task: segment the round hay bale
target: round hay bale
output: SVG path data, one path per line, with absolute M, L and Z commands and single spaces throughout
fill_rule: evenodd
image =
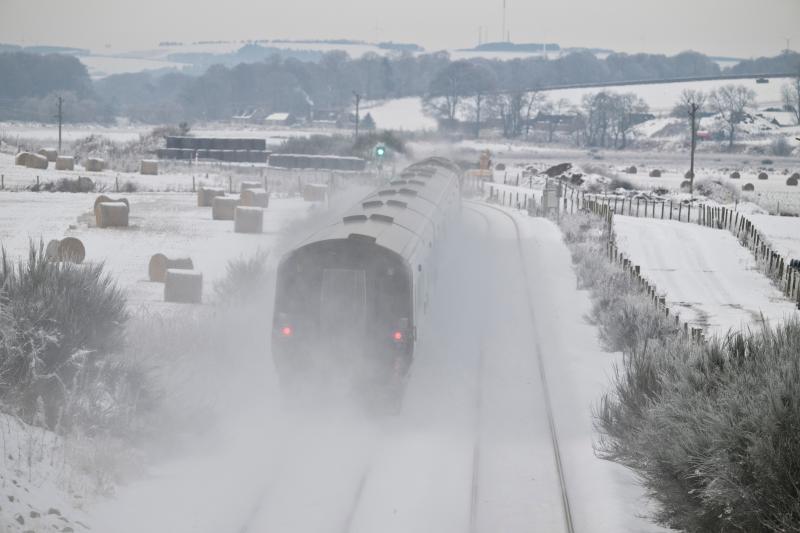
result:
M 60 240 L 54 239 L 49 241 L 46 247 L 45 252 L 45 257 L 47 261 L 55 262 L 59 260 L 59 250 Z
M 684 180 L 680 185 L 680 189 L 683 190 L 688 190 L 691 186 L 691 182 L 688 180 Z
M 53 148 L 43 148 L 38 150 L 38 154 L 43 156 L 50 162 L 56 162 L 58 157 L 58 151 Z
M 30 153 L 28 152 L 21 152 L 15 155 L 15 165 L 28 167 L 26 166 L 28 166 L 27 162 L 30 155 Z
M 200 187 L 197 192 L 197 203 L 198 207 L 211 207 L 215 197 L 224 197 L 225 193 L 224 189 L 220 188 L 208 187 Z
M 201 303 L 202 299 L 202 292 L 203 278 L 202 273 L 194 270 L 174 269 L 167 269 L 165 277 L 164 292 L 164 299 L 166 302 L 185 303 Z
M 692 171 L 688 171 L 684 174 L 684 178 L 687 180 L 693 179 L 694 175 Z
M 74 165 L 75 161 L 73 156 L 57 156 L 55 163 L 55 169 L 64 171 L 69 170 L 74 170 Z
M 95 172 L 99 172 L 104 170 L 106 165 L 104 160 L 100 158 L 87 158 L 84 163 L 84 167 L 86 171 Z
M 766 180 L 768 179 L 768 175 L 767 173 L 762 171 L 758 175 L 758 179 L 761 180 Z
M 95 214 L 97 227 L 101 228 L 112 227 L 127 227 L 129 224 L 129 207 L 127 202 L 116 201 L 118 202 L 101 202 L 96 205 Z
M 27 169 L 28 168 L 32 168 L 39 169 L 43 170 L 48 168 L 49 163 L 47 157 L 39 154 L 28 153 L 25 159 Z
M 625 173 L 632 174 L 637 174 L 638 172 L 638 170 L 636 166 L 628 166 L 624 171 Z
M 244 192 L 245 190 L 252 189 L 258 189 L 263 188 L 263 184 L 259 182 L 251 181 L 244 181 L 240 183 L 240 192 Z
M 263 230 L 263 209 L 259 207 L 253 207 L 239 206 L 235 208 L 235 218 L 234 231 L 237 233 L 261 233 Z
M 658 169 L 654 169 L 650 171 L 649 176 L 652 177 L 661 177 L 662 175 L 662 171 Z
M 239 203 L 239 199 L 218 196 L 213 198 L 212 205 L 212 218 L 215 220 L 234 220 L 235 216 L 235 210 Z
M 730 179 L 739 179 L 741 178 L 741 174 L 737 171 L 735 171 L 730 174 Z
M 498 163 L 495 168 L 495 170 L 500 171 L 505 171 L 506 169 L 506 165 L 503 163 Z
M 76 263 L 82 263 L 86 256 L 85 247 L 80 239 L 73 237 L 66 237 L 61 240 L 58 249 L 58 256 L 61 261 Z
M 140 167 L 140 174 L 145 175 L 158 175 L 158 160 L 141 160 Z
M 191 258 L 168 258 L 165 254 L 157 253 L 151 257 L 148 268 L 148 272 L 150 281 L 159 282 L 165 282 L 167 270 L 170 269 L 189 270 L 193 270 L 194 266 Z
M 747 183 L 742 186 L 742 190 L 748 192 L 754 191 L 755 189 L 754 184 L 750 183 Z
M 90 178 L 86 177 L 78 177 L 78 190 L 81 192 L 90 192 L 94 190 L 95 186 L 94 182 Z
M 788 186 L 798 186 L 798 181 L 800 181 L 796 175 L 793 175 L 787 179 L 786 184 Z
M 268 208 L 269 203 L 269 192 L 262 188 L 244 189 L 240 195 L 240 205 L 242 206 Z

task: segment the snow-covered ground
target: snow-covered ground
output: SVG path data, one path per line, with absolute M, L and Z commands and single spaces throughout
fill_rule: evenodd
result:
M 633 475 L 618 465 L 598 459 L 593 452 L 592 407 L 606 387 L 616 356 L 599 349 L 596 330 L 583 320 L 590 306 L 585 292 L 576 291 L 570 256 L 556 227 L 550 221 L 517 216 L 522 231 L 523 261 L 518 251 L 514 226 L 505 215 L 485 206 L 472 204 L 480 213 L 465 208 L 463 228 L 455 232 L 439 267 L 451 275 L 440 276 L 400 415 L 393 417 L 365 417 L 361 412 L 330 405 L 309 411 L 282 409 L 268 350 L 252 378 L 251 398 L 213 432 L 220 436 L 184 452 L 181 459 L 150 467 L 139 480 L 119 488 L 116 497 L 87 506 L 93 530 L 129 533 L 142 531 L 180 533 L 289 531 L 296 533 L 333 531 L 374 532 L 464 532 L 473 524 L 476 531 L 563 531 L 563 518 L 536 354 L 540 348 L 549 383 L 575 529 L 602 533 L 662 531 L 642 518 L 650 509 Z M 528 294 L 523 283 L 523 271 L 531 281 Z
M 163 284 L 149 282 L 147 269 L 150 257 L 157 252 L 172 257 L 191 257 L 196 269 L 204 273 L 204 296 L 212 296 L 214 283 L 224 276 L 229 260 L 241 257 L 250 257 L 259 251 L 270 252 L 284 226 L 308 213 L 311 205 L 299 199 L 272 199 L 264 214 L 264 233 L 259 235 L 234 233 L 232 221 L 211 220 L 211 208 L 197 207 L 196 196 L 190 193 L 141 193 L 113 195 L 126 197 L 130 203 L 130 228 L 98 228 L 94 226 L 93 204 L 97 194 L 0 192 L 0 243 L 11 257 L 25 257 L 31 241 L 58 239 L 68 236 L 80 238 L 86 249 L 86 262 L 103 264 L 127 293 L 129 304 L 132 308 L 142 306 L 154 309 L 174 309 L 176 305 L 163 303 Z
M 750 251 L 743 247 L 730 232 L 675 221 L 647 219 L 616 215 L 613 220 L 619 248 L 635 264 L 641 266 L 643 276 L 656 286 L 666 297 L 667 304 L 686 322 L 703 327 L 710 333 L 723 334 L 727 331 L 759 326 L 762 319 L 776 324 L 796 313 L 795 306 L 760 272 Z
M 772 246 L 773 249 L 779 253 L 787 260 L 796 259 L 800 259 L 800 217 L 784 217 L 759 214 L 748 215 L 748 218 L 762 234 Z

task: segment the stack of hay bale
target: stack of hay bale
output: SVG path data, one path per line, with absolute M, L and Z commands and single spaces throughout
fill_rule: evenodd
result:
M 262 188 L 251 188 L 242 190 L 240 197 L 240 203 L 242 206 L 267 208 L 269 204 L 269 192 Z
M 55 162 L 55 166 L 56 170 L 74 170 L 74 163 L 75 161 L 73 156 L 58 156 Z
M 235 210 L 240 201 L 238 198 L 232 198 L 221 196 L 214 196 L 212 203 L 212 218 L 215 220 L 234 220 L 235 216 Z
M 210 187 L 200 187 L 197 192 L 197 203 L 198 207 L 212 207 L 213 199 L 217 197 L 224 197 L 225 193 L 224 189 L 220 188 Z
M 97 227 L 103 228 L 110 227 L 127 227 L 129 224 L 129 203 L 127 199 L 123 198 L 118 200 L 114 200 L 102 194 L 95 200 L 94 211 Z
M 170 258 L 161 253 L 156 253 L 151 258 L 148 267 L 148 272 L 150 281 L 159 282 L 165 282 L 168 269 L 189 270 L 194 270 L 194 265 L 191 258 Z
M 202 273 L 194 270 L 170 268 L 166 270 L 164 292 L 164 299 L 166 302 L 185 303 L 202 303 L 202 292 L 203 278 Z
M 158 160 L 142 160 L 140 167 L 140 174 L 145 175 L 158 175 Z
M 238 206 L 235 208 L 234 227 L 235 233 L 261 233 L 263 230 L 263 209 L 260 207 Z
M 98 172 L 102 171 L 106 168 L 106 164 L 104 160 L 100 158 L 87 158 L 84 163 L 84 167 L 87 171 L 94 172 Z
M 306 184 L 303 189 L 303 197 L 305 201 L 316 202 L 324 202 L 327 195 L 328 189 L 327 185 L 321 184 Z

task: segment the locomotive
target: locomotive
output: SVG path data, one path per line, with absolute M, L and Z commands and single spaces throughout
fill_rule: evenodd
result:
M 428 311 L 430 293 L 436 274 L 436 257 L 450 226 L 460 213 L 461 172 L 455 164 L 443 158 L 429 158 L 405 168 L 396 179 L 374 191 L 332 224 L 315 231 L 282 257 L 278 265 L 272 335 L 272 353 L 280 381 L 285 388 L 309 379 L 335 380 L 374 398 L 376 394 L 391 401 L 400 399 Z

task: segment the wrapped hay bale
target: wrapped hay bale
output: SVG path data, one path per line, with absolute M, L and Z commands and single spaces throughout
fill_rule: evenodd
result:
M 202 299 L 202 290 L 203 280 L 202 273 L 194 270 L 174 269 L 167 269 L 165 277 L 164 294 L 164 299 L 166 302 L 185 303 L 201 303 Z
M 74 157 L 70 156 L 57 156 L 55 163 L 55 170 L 74 170 Z
M 263 230 L 263 209 L 259 207 L 247 207 L 239 206 L 235 208 L 235 223 L 234 231 L 237 233 L 261 233 Z
M 38 150 L 38 154 L 46 158 L 50 162 L 56 162 L 58 157 L 58 151 L 53 148 L 43 148 Z
M 101 228 L 112 227 L 127 227 L 129 224 L 129 207 L 127 202 L 102 202 L 97 204 L 95 213 L 96 217 L 96 225 Z
M 680 189 L 683 190 L 689 190 L 691 186 L 691 182 L 688 180 L 684 180 L 680 185 Z
M 168 258 L 165 254 L 157 253 L 151 257 L 148 268 L 149 277 L 150 281 L 161 282 L 165 282 L 167 269 L 190 270 L 194 269 L 193 261 L 189 258 Z
M 325 201 L 327 193 L 327 185 L 321 184 L 306 184 L 303 189 L 303 197 L 305 201 L 316 202 L 320 202 Z
M 760 172 L 758 175 L 758 179 L 761 180 L 767 180 L 768 178 L 768 174 L 765 172 Z
M 140 169 L 140 174 L 145 175 L 158 175 L 158 160 L 141 160 Z
M 98 158 L 88 158 L 84 163 L 85 170 L 93 172 L 99 172 L 105 169 L 105 160 Z
M 661 177 L 662 175 L 662 171 L 658 169 L 654 169 L 650 171 L 649 176 L 652 177 Z
M 212 218 L 215 220 L 234 220 L 235 216 L 235 210 L 239 203 L 239 199 L 218 196 L 213 198 L 212 205 Z
M 244 192 L 245 190 L 252 189 L 258 189 L 262 188 L 262 184 L 258 182 L 248 181 L 244 181 L 240 183 L 240 192 Z
M 735 171 L 730 174 L 730 179 L 740 179 L 741 177 L 740 173 L 737 171 Z
M 61 240 L 51 240 L 48 244 L 45 251 L 45 256 L 48 261 L 55 262 L 62 262 L 81 263 L 85 257 L 85 248 L 83 244 L 79 239 L 72 237 L 67 237 Z
M 39 154 L 27 153 L 25 160 L 25 166 L 28 168 L 32 168 L 39 169 L 43 170 L 48 168 L 49 163 L 47 158 Z
M 90 178 L 86 177 L 78 177 L 78 190 L 81 192 L 90 192 L 94 190 L 95 186 L 94 182 Z
M 754 191 L 755 189 L 754 184 L 750 183 L 747 183 L 743 185 L 742 190 L 747 192 Z
M 200 187 L 197 192 L 197 203 L 198 207 L 211 207 L 215 197 L 224 197 L 225 193 L 224 189 L 220 188 L 208 187 Z
M 624 171 L 625 173 L 632 174 L 637 174 L 638 170 L 636 166 L 628 166 Z
M 240 195 L 240 205 L 242 206 L 268 208 L 269 203 L 269 192 L 262 188 L 244 189 Z
M 796 174 L 794 175 L 793 175 L 787 179 L 786 184 L 788 186 L 798 186 L 798 181 L 800 181 L 800 177 Z

